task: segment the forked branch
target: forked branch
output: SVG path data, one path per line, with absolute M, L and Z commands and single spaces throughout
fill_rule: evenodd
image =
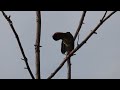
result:
M 105 17 L 107 13 L 107 12 L 106 10 L 101 20 L 104 20 Z

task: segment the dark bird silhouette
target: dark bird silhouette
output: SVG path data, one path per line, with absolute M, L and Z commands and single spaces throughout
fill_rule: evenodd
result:
M 73 35 L 69 32 L 64 33 L 62 32 L 57 32 L 52 35 L 54 36 L 52 36 L 55 41 L 62 39 L 60 40 L 62 40 L 61 45 L 61 50 L 62 54 L 65 54 L 67 51 L 67 53 L 71 52 L 74 48 L 74 40 Z

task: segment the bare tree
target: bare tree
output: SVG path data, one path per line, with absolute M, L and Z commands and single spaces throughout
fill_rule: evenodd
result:
M 103 23 L 107 20 L 114 14 L 117 12 L 115 11 L 114 11 L 108 15 L 106 17 L 107 12 L 106 10 L 103 16 L 98 24 L 86 37 L 81 43 L 76 46 L 73 50 L 68 53 L 67 54 L 63 61 L 61 63 L 49 77 L 46 78 L 49 79 L 50 79 L 54 77 L 58 71 L 62 68 L 66 61 L 67 61 L 68 71 L 67 78 L 70 79 L 71 79 L 71 59 L 70 61 L 71 56 L 74 56 L 76 51 L 80 49 L 89 39 L 93 34 L 97 34 L 97 32 L 96 32 Z M 41 31 L 41 13 L 40 11 L 36 11 L 36 28 L 37 26 L 36 31 L 36 41 L 34 47 L 35 45 L 35 52 L 36 58 L 35 56 L 36 66 L 36 79 L 40 79 L 41 79 L 40 64 L 40 49 L 41 45 L 40 47 Z M 32 72 L 28 63 L 28 60 L 26 56 L 23 48 L 18 35 L 14 27 L 11 18 L 10 20 L 10 16 L 7 16 L 4 11 L 1 11 L 3 15 L 8 22 L 15 36 L 19 46 L 21 53 L 23 57 L 22 61 L 23 60 L 24 60 L 26 65 L 26 68 L 24 69 L 27 69 L 32 79 L 35 79 L 35 78 Z M 79 37 L 79 33 L 82 26 L 82 24 L 84 24 L 84 22 L 83 22 L 86 14 L 86 10 L 85 12 L 84 10 L 81 18 L 77 29 L 73 38 L 74 38 L 74 42 L 75 41 L 77 36 Z

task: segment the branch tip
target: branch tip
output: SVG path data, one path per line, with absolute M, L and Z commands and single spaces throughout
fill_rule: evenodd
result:
M 94 32 L 94 34 L 97 34 L 97 32 Z
M 26 60 L 23 58 L 21 58 L 21 60 Z
M 39 45 L 34 45 L 36 47 Z M 43 46 L 38 46 L 41 47 Z
M 24 69 L 29 69 L 26 67 L 24 67 Z

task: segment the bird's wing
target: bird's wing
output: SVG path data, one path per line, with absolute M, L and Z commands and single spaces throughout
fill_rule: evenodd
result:
M 61 46 L 61 50 L 62 54 L 65 54 L 66 50 L 66 47 L 64 43 L 63 42 L 62 40 Z

